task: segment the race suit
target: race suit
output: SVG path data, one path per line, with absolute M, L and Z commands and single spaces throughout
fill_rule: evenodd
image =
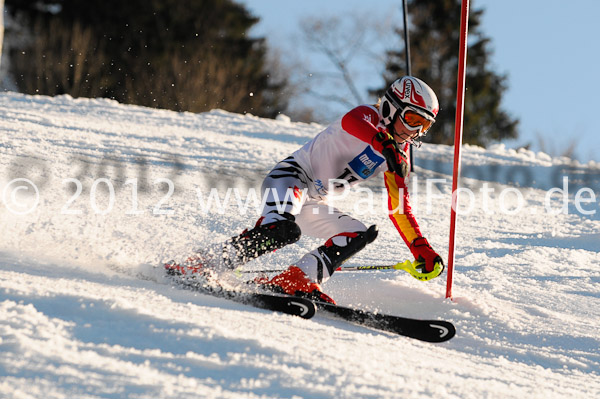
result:
M 388 196 L 387 202 L 391 220 L 407 246 L 416 238 L 422 235 L 410 207 L 407 185 L 408 176 L 402 178 L 388 169 L 382 150 L 382 144 L 375 139 L 376 133 L 387 130 L 380 122 L 378 110 L 374 106 L 361 105 L 348 112 L 340 119 L 334 122 L 286 159 L 278 163 L 263 182 L 262 191 L 266 197 L 260 224 L 273 222 L 292 215 L 304 234 L 323 239 L 337 239 L 343 245 L 344 234 L 350 232 L 364 232 L 368 229 L 363 223 L 337 209 L 331 207 L 326 203 L 329 194 L 340 194 L 343 190 L 384 173 L 384 180 Z M 314 275 L 311 266 L 302 267 L 302 259 L 298 264 L 307 274 Z M 405 153 L 409 144 L 403 144 Z

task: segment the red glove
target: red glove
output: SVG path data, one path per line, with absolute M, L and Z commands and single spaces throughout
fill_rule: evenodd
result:
M 381 152 L 385 158 L 389 170 L 394 172 L 402 178 L 406 177 L 408 174 L 408 156 L 403 150 L 399 148 L 397 143 L 390 135 L 383 132 L 380 132 L 375 135 L 375 140 L 380 141 L 382 149 Z
M 412 241 L 409 248 L 416 260 L 420 261 L 425 263 L 425 272 L 429 273 L 433 271 L 435 263 L 440 263 L 443 268 L 444 264 L 442 258 L 434 251 L 428 242 L 425 237 L 418 237 Z

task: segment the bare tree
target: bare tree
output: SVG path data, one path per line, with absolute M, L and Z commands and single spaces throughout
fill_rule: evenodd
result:
M 302 87 L 305 96 L 320 104 L 324 102 L 328 105 L 313 107 L 330 112 L 329 108 L 335 104 L 346 109 L 368 101 L 368 88 L 365 83 L 379 80 L 385 65 L 385 51 L 396 43 L 389 44 L 393 37 L 392 20 L 393 13 L 389 12 L 384 15 L 375 14 L 371 11 L 367 12 L 353 11 L 352 13 L 340 14 L 333 16 L 306 17 L 300 23 L 301 43 L 311 56 L 303 62 L 304 76 L 296 85 Z
M 359 103 L 363 101 L 361 95 L 354 82 L 354 79 L 349 69 L 351 61 L 356 55 L 359 49 L 364 45 L 367 35 L 365 25 L 356 25 L 357 28 L 351 31 L 349 35 L 344 35 L 344 22 L 338 15 L 317 20 L 313 19 L 306 19 L 302 20 L 300 25 L 303 36 L 309 45 L 310 49 L 325 56 L 326 58 L 336 70 L 336 73 L 332 73 L 316 72 L 320 76 L 338 79 L 343 82 L 355 101 Z M 351 105 L 352 102 L 341 96 L 333 94 L 322 95 L 325 99 L 337 101 L 345 105 Z

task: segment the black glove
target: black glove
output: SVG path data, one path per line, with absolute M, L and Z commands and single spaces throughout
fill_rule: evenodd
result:
M 407 177 L 409 169 L 408 167 L 407 154 L 399 148 L 395 140 L 388 134 L 382 132 L 376 133 L 375 139 L 381 143 L 382 148 L 381 152 L 385 159 L 389 170 L 394 172 L 402 178 Z

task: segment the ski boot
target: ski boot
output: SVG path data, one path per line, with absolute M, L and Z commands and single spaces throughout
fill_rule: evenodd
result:
M 361 250 L 368 244 L 374 241 L 378 234 L 377 227 L 373 225 L 363 232 L 345 232 L 332 237 L 321 246 L 303 256 L 295 265 L 291 266 L 282 273 L 270 280 L 266 278 L 256 278 L 254 282 L 269 290 L 304 297 L 315 300 L 335 304 L 334 300 L 323 292 L 320 283 L 326 281 L 343 262 Z
M 322 291 L 321 286 L 309 279 L 303 271 L 299 267 L 291 265 L 287 270 L 269 280 L 267 277 L 260 277 L 253 280 L 253 283 L 258 284 L 260 288 L 274 292 L 303 297 L 312 300 L 335 304 L 334 300 Z

